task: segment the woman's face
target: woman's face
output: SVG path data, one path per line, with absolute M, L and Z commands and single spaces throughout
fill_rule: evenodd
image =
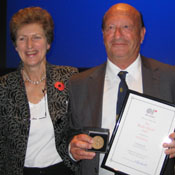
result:
M 41 25 L 36 23 L 31 23 L 33 24 L 26 24 L 17 30 L 16 45 L 16 50 L 24 64 L 24 66 L 33 67 L 37 66 L 45 62 L 46 60 L 46 55 L 47 51 L 50 47 L 50 44 L 47 43 L 47 40 L 43 29 Z

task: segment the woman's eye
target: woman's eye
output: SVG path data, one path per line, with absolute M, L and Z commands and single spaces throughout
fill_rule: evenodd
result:
M 41 36 L 34 36 L 33 39 L 36 40 L 41 39 Z
M 25 39 L 25 37 L 19 37 L 18 40 L 20 41 L 24 41 Z

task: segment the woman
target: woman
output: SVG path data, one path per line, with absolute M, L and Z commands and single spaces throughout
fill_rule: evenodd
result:
M 53 38 L 54 23 L 49 13 L 45 10 L 39 7 L 30 7 L 19 10 L 13 17 L 10 22 L 10 32 L 13 43 L 21 59 L 21 63 L 17 71 L 8 74 L 0 78 L 0 153 L 0 175 L 37 175 L 41 174 L 50 175 L 61 174 L 68 175 L 73 174 L 71 170 L 75 170 L 76 166 L 69 158 L 66 151 L 67 147 L 64 134 L 66 130 L 67 120 L 66 113 L 67 115 L 68 103 L 69 99 L 67 85 L 69 79 L 73 74 L 77 73 L 77 69 L 72 67 L 64 66 L 57 66 L 47 63 L 46 58 L 46 52 L 50 49 Z

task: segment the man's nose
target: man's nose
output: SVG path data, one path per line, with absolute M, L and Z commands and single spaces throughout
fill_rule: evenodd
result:
M 114 34 L 115 38 L 120 38 L 122 35 L 122 29 L 120 27 L 116 27 Z

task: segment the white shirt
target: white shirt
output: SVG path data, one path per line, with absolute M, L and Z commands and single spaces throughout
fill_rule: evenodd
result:
M 108 59 L 107 62 L 105 78 L 104 85 L 103 99 L 102 118 L 102 128 L 106 128 L 110 129 L 110 137 L 111 137 L 116 121 L 116 107 L 117 101 L 118 89 L 120 81 L 120 77 L 119 79 L 118 74 L 121 70 L 120 68 L 115 65 Z M 124 70 L 121 71 L 127 71 L 126 78 L 126 82 L 128 86 L 129 89 L 134 90 L 141 93 L 143 92 L 142 81 L 141 62 L 140 54 L 135 61 L 128 67 Z M 100 167 L 99 171 L 99 175 L 113 175 L 115 174 L 111 172 L 104 169 Z M 100 166 L 104 156 L 104 154 L 100 154 Z
M 62 160 L 58 153 L 56 149 L 55 142 L 55 138 L 53 125 L 51 119 L 48 108 L 47 101 L 47 93 L 39 103 L 35 104 L 29 102 L 31 117 L 30 131 L 29 134 L 27 149 L 25 160 L 25 167 L 40 167 L 40 168 L 49 166 L 61 162 Z M 46 111 L 46 116 L 45 114 Z

